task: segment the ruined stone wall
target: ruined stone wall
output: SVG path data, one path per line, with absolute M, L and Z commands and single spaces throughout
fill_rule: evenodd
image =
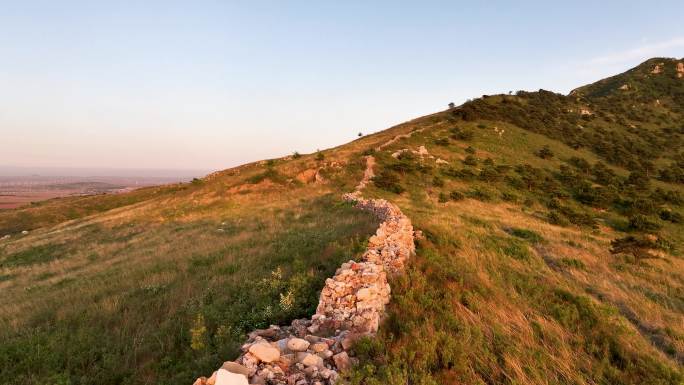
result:
M 409 218 L 405 216 L 397 206 L 385 200 L 361 198 L 360 191 L 372 177 L 373 158 L 367 157 L 368 170 L 355 192 L 344 196 L 345 200 L 352 201 L 357 208 L 373 212 L 382 222 L 374 235 L 369 240 L 367 249 L 359 262 L 349 261 L 343 264 L 332 278 L 328 278 L 321 293 L 316 313 L 309 319 L 294 320 L 290 326 L 281 327 L 275 326 L 250 333 L 247 341 L 242 347 L 243 354 L 234 362 L 227 362 L 209 378 L 202 377 L 195 380 L 195 385 L 242 385 L 246 384 L 297 385 L 333 385 L 339 377 L 339 371 L 348 369 L 355 361 L 349 350 L 355 340 L 361 336 L 376 334 L 390 296 L 388 276 L 402 271 L 407 259 L 415 252 L 413 227 Z

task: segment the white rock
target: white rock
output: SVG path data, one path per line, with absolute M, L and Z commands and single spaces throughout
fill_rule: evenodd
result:
M 304 339 L 298 338 L 291 338 L 287 343 L 287 348 L 292 351 L 298 352 L 305 351 L 307 350 L 310 344 L 309 342 Z
M 364 301 L 370 298 L 372 294 L 370 289 L 366 288 L 362 288 L 358 290 L 356 294 L 357 300 L 362 301 Z
M 265 343 L 260 343 L 250 346 L 249 352 L 261 361 L 269 363 L 278 360 L 280 356 L 280 352 L 278 349 L 271 346 Z
M 300 362 L 306 366 L 309 367 L 323 367 L 323 359 L 320 357 L 316 355 L 310 354 L 306 354 L 301 360 Z
M 247 377 L 241 374 L 233 373 L 228 371 L 224 369 L 219 369 L 216 380 L 215 385 L 249 385 Z

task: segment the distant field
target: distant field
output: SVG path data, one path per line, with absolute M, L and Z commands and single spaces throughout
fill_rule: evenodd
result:
M 10 209 L 19 207 L 30 204 L 33 202 L 37 202 L 60 197 L 79 195 L 83 195 L 77 190 L 45 190 L 43 191 L 30 191 L 13 193 L 1 192 L 0 195 L 0 209 Z
M 164 178 L 103 177 L 58 177 L 28 176 L 4 177 L 0 176 L 0 209 L 12 209 L 55 198 L 65 197 L 84 196 L 103 194 L 116 194 L 131 191 L 138 188 L 180 182 L 183 178 Z

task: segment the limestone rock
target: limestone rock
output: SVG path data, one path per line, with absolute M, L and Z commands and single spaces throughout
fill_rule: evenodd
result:
M 350 360 L 348 354 L 344 351 L 340 353 L 333 356 L 333 359 L 338 370 L 345 370 L 349 369 L 350 365 Z
M 299 361 L 303 364 L 308 367 L 318 367 L 322 368 L 323 366 L 323 359 L 320 357 L 316 355 L 308 353 L 305 353 L 301 359 Z
M 238 363 L 231 361 L 227 361 L 222 365 L 221 369 L 223 369 L 233 373 L 240 374 L 245 376 L 249 376 L 251 372 L 248 368 Z
M 280 356 L 280 351 L 276 348 L 273 347 L 265 343 L 259 343 L 250 346 L 249 351 L 251 354 L 255 356 L 258 360 L 269 363 L 278 360 Z
M 219 369 L 216 380 L 215 385 L 247 385 L 249 384 L 246 376 L 242 374 L 233 373 L 225 369 Z
M 326 343 L 316 343 L 312 345 L 311 344 L 311 348 L 314 352 L 319 353 L 328 350 L 328 344 Z
M 310 344 L 307 340 L 299 338 L 291 338 L 287 343 L 287 348 L 292 351 L 296 352 L 300 352 L 305 351 L 307 350 Z

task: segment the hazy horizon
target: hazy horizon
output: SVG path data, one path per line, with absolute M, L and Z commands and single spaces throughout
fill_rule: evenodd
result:
M 175 169 L 153 168 L 122 168 L 100 167 L 51 167 L 0 165 L 0 177 L 20 177 L 35 176 L 58 177 L 80 177 L 84 178 L 99 177 L 134 177 L 157 178 L 184 178 L 199 177 L 218 170 L 200 169 Z
M 253 161 L 332 147 L 356 138 L 358 131 L 367 134 L 481 95 L 542 88 L 566 94 L 574 88 L 626 70 L 653 56 L 684 57 L 684 2 L 666 1 L 657 5 L 638 2 L 581 2 L 558 4 L 535 2 L 483 4 L 433 2 L 394 7 L 390 2 L 364 3 L 255 2 L 239 3 L 196 2 L 191 6 L 176 2 L 112 3 L 27 1 L 4 4 L 0 25 L 0 165 L 34 168 L 48 167 L 132 170 L 220 170 Z

